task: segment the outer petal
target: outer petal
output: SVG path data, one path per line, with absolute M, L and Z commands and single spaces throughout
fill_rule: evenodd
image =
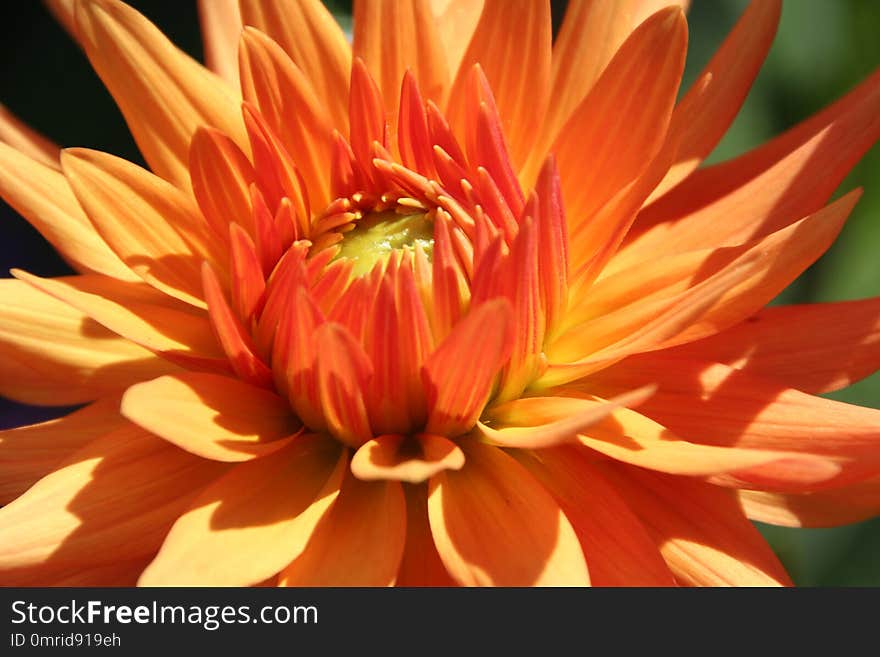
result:
M 695 169 L 717 144 L 732 122 L 744 100 L 766 56 L 775 35 L 781 11 L 781 0 L 759 0 L 752 2 L 712 59 L 703 70 L 694 85 L 675 108 L 673 122 L 682 132 L 675 136 L 679 143 L 674 165 L 653 194 L 655 198 L 680 182 Z
M 0 104 L 0 143 L 6 144 L 16 151 L 40 164 L 57 170 L 61 167 L 58 162 L 60 151 L 58 147 L 45 137 L 30 128 L 14 116 L 7 108 Z
M 206 65 L 234 88 L 238 87 L 239 82 L 236 47 L 242 27 L 241 17 L 238 0 L 198 0 L 198 7 L 205 54 Z
M 648 473 L 632 468 L 620 469 L 597 464 L 616 491 L 638 515 L 658 545 L 661 553 L 679 582 L 694 586 L 774 586 L 791 584 L 787 574 L 770 548 L 755 528 L 746 518 L 732 492 L 686 478 Z
M 271 392 L 228 377 L 190 372 L 160 378 L 128 388 L 122 400 L 121 411 L 132 422 L 198 456 L 221 461 L 245 461 L 271 453 L 284 446 L 289 441 L 283 440 L 299 430 L 299 422 L 292 416 L 287 402 Z
M 647 20 L 623 45 L 591 91 L 574 111 L 551 149 L 556 156 L 561 178 L 564 202 L 571 233 L 575 236 L 578 227 L 642 172 L 662 147 L 683 69 L 687 45 L 687 23 L 679 10 L 671 8 Z M 535 173 L 544 160 L 544 153 L 538 151 L 530 162 Z
M 126 280 L 138 279 L 96 232 L 80 206 L 63 174 L 53 168 L 34 160 L 5 144 L 0 143 L 0 195 L 53 245 L 72 266 L 81 271 L 91 271 Z
M 533 585 L 585 585 L 589 583 L 587 569 L 577 536 L 560 508 L 550 495 L 522 466 L 499 449 L 473 441 L 461 441 L 467 460 L 466 467 L 457 472 L 445 471 L 430 479 L 428 509 L 431 528 L 440 557 L 450 574 L 461 584 L 514 586 Z
M 429 523 L 427 503 L 427 485 L 405 487 L 407 513 L 406 530 L 407 534 L 405 547 L 395 585 L 402 587 L 423 587 L 427 586 L 444 587 L 458 586 L 450 576 L 440 558 L 436 548 Z
M 389 2 L 360 1 L 354 2 L 354 27 L 353 54 L 363 60 L 382 93 L 387 115 L 392 117 L 392 133 L 396 135 L 396 120 L 402 79 L 405 72 L 410 69 L 418 81 L 423 96 L 439 104 L 443 102 L 448 80 L 447 61 L 442 49 L 440 36 L 435 27 L 429 0 L 405 0 Z
M 103 565 L 117 561 L 120 554 L 130 559 L 151 554 L 157 548 L 172 522 L 186 507 L 195 492 L 221 473 L 224 466 L 194 457 L 135 427 L 129 426 L 98 439 L 72 455 L 67 463 L 42 479 L 23 495 L 0 510 L 0 531 L 4 538 L 0 551 L 0 567 L 4 583 L 10 584 L 27 575 L 28 568 L 52 570 L 61 567 Z
M 784 134 L 739 158 L 697 171 L 684 182 L 641 212 L 619 261 L 632 263 L 654 257 L 659 253 L 673 253 L 702 248 L 737 244 L 769 234 L 818 209 L 824 205 L 852 167 L 880 135 L 880 72 L 876 72 L 843 99 Z
M 766 307 L 741 323 L 710 337 L 664 351 L 664 358 L 679 358 L 723 363 L 757 376 L 776 381 L 786 386 L 816 394 L 840 389 L 873 373 L 880 367 L 880 297 L 856 301 Z
M 234 137 L 241 146 L 247 145 L 235 92 L 213 74 L 172 45 L 158 29 L 134 9 L 116 0 L 79 0 L 76 9 L 77 34 L 94 68 L 117 102 L 145 159 L 157 174 L 184 190 L 189 190 L 188 156 L 189 142 L 197 127 L 205 125 L 217 128 Z
M 213 337 L 207 317 L 194 313 L 190 307 L 162 294 L 144 283 L 129 283 L 97 275 L 87 275 L 44 279 L 13 269 L 13 274 L 18 278 L 84 313 L 108 329 L 143 347 L 166 357 L 173 362 L 195 367 L 212 363 L 225 357 Z
M 108 154 L 82 149 L 70 149 L 62 153 L 62 166 L 74 192 L 97 230 L 118 256 L 144 280 L 163 292 L 199 307 L 203 307 L 199 269 L 202 261 L 223 262 L 225 257 L 211 232 L 190 198 L 166 182 L 133 164 Z
M 443 46 L 442 50 L 447 60 L 447 68 L 450 74 L 454 78 L 479 20 L 485 0 L 430 0 L 431 8 L 434 15 L 436 28 Z
M 577 534 L 589 566 L 593 586 L 674 586 L 674 578 L 658 550 L 657 546 L 639 519 L 579 448 L 562 447 L 542 450 L 533 454 L 517 450 L 514 455 L 542 484 L 558 501 Z
M 450 94 L 450 110 L 454 116 L 453 125 L 463 118 L 464 106 L 459 100 L 464 96 L 472 66 L 479 63 L 493 89 L 513 162 L 517 167 L 524 162 L 549 98 L 552 35 L 550 4 L 545 2 L 487 2 L 461 64 Z
M 880 476 L 841 488 L 800 495 L 790 495 L 748 490 L 738 491 L 739 498 L 748 517 L 752 519 L 776 525 L 796 527 L 827 527 L 854 523 L 866 520 L 880 514 Z
M 283 586 L 388 586 L 394 584 L 406 539 L 406 503 L 401 484 L 397 482 L 363 482 L 349 474 L 331 511 L 322 519 L 301 555 L 282 571 L 279 582 Z
M 342 30 L 320 0 L 302 0 L 292 3 L 279 0 L 244 0 L 239 3 L 244 24 L 256 27 L 282 46 L 293 61 L 313 83 L 321 105 L 327 108 L 333 124 L 344 134 L 348 125 L 348 91 L 351 62 L 351 49 Z
M 744 487 L 741 482 L 751 479 L 750 487 L 789 492 L 826 489 L 875 476 L 880 472 L 880 411 L 812 396 L 722 365 L 695 361 L 665 360 L 659 354 L 634 357 L 590 377 L 590 386 L 612 392 L 640 382 L 651 381 L 658 384 L 658 391 L 640 407 L 640 411 L 686 439 L 706 444 L 786 451 L 814 455 L 835 461 L 841 469 L 837 476 L 816 486 L 800 481 L 798 469 L 761 472 L 761 467 L 738 472 L 739 487 Z
M 400 435 L 388 435 L 380 436 L 361 445 L 353 457 L 351 467 L 353 475 L 364 481 L 383 480 L 391 480 L 417 484 L 446 469 L 457 470 L 461 469 L 465 462 L 464 452 L 454 443 L 443 436 L 427 434 L 418 434 L 411 438 Z
M 145 586 L 168 585 L 215 585 L 238 586 L 255 584 L 279 572 L 304 550 L 317 524 L 335 500 L 347 465 L 347 458 L 333 440 L 308 433 L 270 457 L 238 465 L 203 492 L 173 526 L 156 558 L 144 572 L 138 584 Z
M 179 370 L 176 366 L 105 329 L 85 315 L 20 281 L 6 279 L 0 281 L 0 296 L 2 307 L 0 317 L 0 394 L 25 403 L 48 405 L 66 405 L 86 402 L 117 392 L 134 383 Z
M 39 479 L 50 472 L 88 442 L 117 429 L 127 423 L 119 413 L 119 398 L 114 396 L 102 399 L 64 417 L 37 424 L 0 431 L 0 505 L 5 505 L 20 495 Z
M 674 346 L 716 333 L 741 321 L 765 305 L 823 253 L 835 238 L 858 197 L 856 191 L 812 215 L 763 239 L 737 247 L 696 251 L 656 259 L 651 263 L 611 275 L 594 285 L 589 296 L 573 309 L 568 319 L 594 317 L 562 336 L 548 351 L 551 362 L 560 363 L 571 362 L 583 354 L 589 354 L 571 368 L 666 346 Z
M 566 5 L 564 20 L 553 44 L 551 83 L 551 101 L 541 124 L 541 144 L 545 146 L 554 141 L 559 131 L 586 95 L 632 29 L 632 12 L 638 0 L 571 0 Z

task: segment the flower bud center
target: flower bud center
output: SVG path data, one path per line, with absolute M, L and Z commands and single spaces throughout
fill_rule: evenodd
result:
M 415 248 L 417 244 L 430 259 L 433 248 L 433 223 L 426 212 L 418 212 L 403 215 L 394 210 L 368 213 L 357 222 L 354 228 L 344 234 L 338 257 L 344 257 L 355 261 L 352 272 L 353 276 L 361 276 L 369 272 L 378 261 L 387 261 L 393 251 L 397 249 L 405 250 Z

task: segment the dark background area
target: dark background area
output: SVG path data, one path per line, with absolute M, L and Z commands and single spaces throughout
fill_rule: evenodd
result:
M 779 33 L 767 61 L 740 115 L 710 161 L 722 160 L 754 147 L 817 111 L 864 79 L 880 64 L 880 3 L 876 0 L 789 0 L 785 5 Z M 142 164 L 141 158 L 114 103 L 76 45 L 37 0 L 0 2 L 0 101 L 23 120 L 62 146 L 82 146 L 103 150 Z M 840 187 L 844 192 L 862 185 L 866 192 L 837 242 L 827 254 L 777 300 L 787 303 L 852 299 L 880 295 L 880 150 L 874 147 Z M 825 530 L 795 530 L 761 527 L 800 585 L 880 585 L 880 519 L 852 526 Z M 43 276 L 67 275 L 71 270 L 27 223 L 0 200 L 0 276 L 8 276 L 9 267 L 19 267 Z M 745 0 L 695 0 L 689 13 L 690 47 L 684 85 L 685 90 L 746 6 Z M 134 0 L 129 2 L 156 23 L 176 44 L 198 59 L 203 56 L 194 1 Z M 0 427 L 26 424 L 63 414 L 67 409 L 31 408 L 0 399 Z M 832 397 L 867 406 L 880 407 L 880 376 L 876 375 Z M 344 26 L 350 26 L 350 2 L 328 2 Z M 565 0 L 553 2 L 557 23 L 564 10 Z

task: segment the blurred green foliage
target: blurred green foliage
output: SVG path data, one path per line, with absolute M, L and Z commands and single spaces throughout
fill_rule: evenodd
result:
M 814 113 L 867 77 L 880 63 L 880 0 L 789 0 L 785 3 L 779 32 L 766 63 L 731 130 L 710 158 L 713 163 L 749 150 Z M 115 106 L 82 55 L 36 1 L 0 3 L 0 48 L 6 65 L 0 70 L 0 101 L 62 145 L 95 147 L 140 162 L 141 158 Z M 842 191 L 864 186 L 865 193 L 834 247 L 777 300 L 786 303 L 852 299 L 880 295 L 880 149 L 874 147 L 843 183 Z M 799 585 L 880 585 L 880 518 L 858 525 L 824 530 L 801 530 L 761 527 Z M 683 89 L 687 89 L 747 5 L 747 0 L 693 0 L 689 14 L 690 46 Z M 4 219 L 4 243 L 0 247 L 4 267 L 21 266 L 44 276 L 65 273 L 65 267 L 36 233 L 19 218 Z M 164 0 L 129 0 L 186 51 L 201 59 L 201 48 L 194 2 L 168 2 Z M 834 398 L 867 406 L 880 407 L 880 373 L 836 394 Z M 325 0 L 351 34 L 350 0 Z M 553 0 L 554 10 L 562 10 L 566 0 Z

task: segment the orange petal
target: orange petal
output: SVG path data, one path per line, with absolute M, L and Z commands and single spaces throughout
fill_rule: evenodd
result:
M 254 234 L 249 187 L 256 179 L 253 167 L 245 154 L 229 137 L 214 129 L 200 127 L 193 136 L 189 153 L 189 165 L 194 195 L 205 218 L 219 238 L 225 243 L 228 239 L 228 229 L 230 222 L 236 222 L 248 229 L 249 234 Z
M 820 457 L 835 462 L 840 468 L 840 474 L 816 487 L 800 480 L 801 471 L 796 467 L 767 470 L 759 467 L 737 472 L 735 486 L 791 492 L 826 489 L 880 474 L 880 454 L 876 448 L 880 439 L 880 411 L 816 397 L 720 364 L 678 360 L 665 360 L 660 353 L 634 357 L 591 376 L 589 385 L 608 394 L 650 381 L 658 385 L 658 391 L 640 406 L 639 411 L 689 441 L 710 445 L 789 452 Z M 720 483 L 732 483 L 719 478 Z
M 653 16 L 630 36 L 617 53 L 591 91 L 574 111 L 551 149 L 556 156 L 561 178 L 565 208 L 571 232 L 639 175 L 662 147 L 683 69 L 687 44 L 687 24 L 679 8 L 670 8 Z M 544 153 L 538 153 L 532 162 L 535 172 L 544 159 Z
M 525 161 L 549 99 L 552 38 L 550 4 L 545 2 L 512 3 L 508 2 L 486 2 L 450 93 L 450 112 L 454 118 L 453 126 L 464 120 L 463 108 L 457 99 L 463 96 L 472 67 L 477 63 L 481 66 L 495 94 L 499 113 L 505 129 L 513 164 L 518 167 Z
M 240 49 L 243 94 L 245 99 L 258 107 L 261 114 L 295 160 L 297 169 L 302 172 L 311 204 L 320 206 L 330 201 L 329 176 L 332 141 L 330 137 L 333 127 L 324 105 L 316 94 L 311 81 L 301 69 L 295 65 L 281 47 L 261 32 L 249 27 L 243 31 Z
M 338 324 L 329 322 L 319 326 L 314 335 L 314 353 L 321 355 L 317 359 L 318 388 L 324 417 L 331 432 L 345 442 L 354 446 L 360 445 L 373 437 L 364 400 L 367 385 L 373 373 L 373 365 L 364 350 L 347 329 Z
M 45 279 L 13 269 L 13 275 L 40 290 L 79 310 L 108 329 L 149 350 L 167 357 L 173 362 L 196 366 L 224 358 L 223 354 L 212 334 L 207 317 L 190 312 L 191 308 L 170 298 L 142 283 L 129 283 L 98 275 L 86 275 Z
M 655 259 L 649 263 L 612 275 L 593 286 L 589 299 L 571 312 L 573 317 L 593 314 L 597 316 L 564 334 L 547 352 L 551 362 L 573 361 L 580 354 L 590 353 L 566 375 L 571 381 L 574 371 L 587 372 L 578 365 L 684 343 L 718 332 L 741 321 L 765 305 L 824 252 L 835 238 L 858 197 L 854 191 L 821 211 L 763 239 L 737 247 L 709 249 Z M 633 287 L 632 280 L 639 280 L 639 285 Z
M 880 514 L 880 476 L 861 482 L 839 488 L 805 494 L 791 495 L 749 490 L 738 491 L 739 498 L 746 513 L 750 519 L 772 524 L 793 527 L 829 527 L 860 522 L 874 517 Z
M 791 585 L 790 580 L 776 556 L 754 526 L 745 517 L 733 492 L 687 478 L 650 473 L 633 468 L 620 469 L 597 463 L 597 467 L 630 508 L 635 511 L 657 544 L 663 557 L 679 582 L 692 586 L 768 586 Z
M 398 108 L 401 83 L 405 72 L 409 70 L 414 74 L 425 98 L 442 104 L 449 81 L 446 57 L 443 52 L 441 39 L 435 27 L 429 0 L 417 0 L 410 2 L 371 2 L 354 2 L 354 21 L 353 54 L 363 60 L 382 92 L 387 115 L 392 117 L 392 134 L 396 134 L 396 113 Z
M 880 366 L 880 298 L 855 301 L 767 307 L 739 324 L 710 337 L 664 351 L 664 358 L 679 358 L 723 363 L 766 379 L 771 379 L 787 386 L 815 394 L 837 390 L 874 373 Z
M 777 470 L 783 472 L 786 479 L 795 481 L 797 486 L 816 484 L 831 479 L 840 472 L 840 467 L 832 461 L 814 456 L 789 452 L 709 445 L 682 440 L 666 428 L 641 414 L 625 409 L 617 409 L 609 417 L 585 430 L 579 438 L 580 443 L 611 458 L 644 468 L 679 475 L 702 477 L 727 473 L 729 481 L 737 481 L 737 471 L 760 468 L 766 475 Z
M 880 72 L 877 72 L 841 100 L 770 142 L 733 160 L 699 170 L 640 214 L 626 248 L 621 254 L 634 264 L 655 257 L 659 253 L 674 253 L 703 248 L 738 244 L 769 234 L 822 207 L 853 166 L 880 136 L 880 122 L 876 121 L 880 105 Z
M 569 397 L 529 397 L 511 401 L 488 409 L 486 413 L 487 424 L 478 422 L 476 432 L 485 440 L 503 447 L 531 449 L 538 449 L 578 440 L 578 434 L 610 415 L 622 406 L 636 406 L 650 396 L 656 389 L 652 386 L 645 387 L 625 393 L 607 401 L 595 399 L 577 399 Z
M 560 130 L 586 95 L 632 29 L 632 9 L 637 0 L 571 0 L 566 6 L 564 19 L 553 45 L 552 55 L 551 96 L 553 102 L 549 103 L 541 124 L 541 137 L 539 142 L 544 149 L 554 141 Z
M 206 262 L 202 269 L 202 278 L 205 297 L 207 301 L 211 323 L 215 334 L 227 357 L 234 372 L 241 378 L 255 385 L 268 388 L 273 384 L 271 371 L 258 355 L 248 332 L 232 311 L 213 271 Z
M 460 471 L 444 471 L 432 477 L 429 483 L 428 511 L 431 529 L 440 556 L 447 570 L 460 584 L 472 586 L 580 586 L 589 584 L 589 576 L 577 536 L 559 506 L 545 489 L 514 459 L 495 447 L 468 440 L 459 443 L 466 455 L 467 465 Z
M 184 374 L 166 376 L 133 386 L 127 390 L 122 399 L 121 411 L 124 416 L 141 427 L 198 456 L 219 461 L 245 461 L 272 453 L 283 447 L 300 428 L 286 401 L 271 392 L 231 378 L 209 374 L 189 372 Z
M 252 0 L 240 3 L 243 24 L 253 26 L 266 34 L 279 44 L 314 85 L 320 106 L 327 108 L 333 125 L 343 133 L 348 125 L 348 87 L 351 64 L 351 49 L 341 28 L 320 0 L 301 0 L 292 4 L 281 0 Z
M 204 48 L 205 60 L 207 67 L 224 79 L 235 89 L 239 87 L 239 82 L 236 47 L 242 27 L 242 22 L 237 0 L 198 0 L 199 17 Z
M 82 210 L 67 181 L 61 173 L 22 154 L 5 144 L 0 143 L 0 196 L 46 238 L 72 266 L 81 271 L 93 271 L 126 280 L 138 279 L 100 237 Z
M 379 482 L 363 482 L 349 474 L 343 484 L 337 500 L 330 511 L 318 525 L 304 550 L 280 575 L 279 582 L 280 586 L 389 586 L 394 584 L 406 539 L 406 503 L 401 484 L 393 481 Z
M 378 286 L 374 304 L 368 309 L 369 317 L 364 335 L 364 348 L 374 366 L 370 384 L 363 390 L 371 425 L 375 433 L 408 433 L 416 427 L 424 425 L 426 414 L 426 402 L 420 375 L 421 368 L 433 347 L 428 321 L 417 290 L 410 264 L 405 263 L 398 268 L 387 271 Z
M 675 6 L 680 7 L 682 11 L 687 11 L 690 5 L 691 0 L 636 0 L 633 9 L 631 26 L 635 28 L 655 13 L 669 6 Z
M 594 586 L 674 586 L 674 579 L 656 545 L 637 516 L 578 448 L 562 447 L 542 450 L 533 456 L 524 451 L 516 450 L 513 454 L 541 483 L 557 500 L 578 536 L 590 570 L 591 581 Z
M 271 457 L 237 465 L 203 491 L 172 527 L 156 558 L 144 572 L 139 581 L 140 586 L 186 585 L 217 586 L 238 586 L 255 584 L 279 572 L 303 552 L 316 526 L 336 499 L 347 465 L 347 456 L 333 439 L 305 433 Z
M 217 77 L 178 49 L 151 23 L 134 9 L 116 0 L 82 0 L 76 4 L 77 35 L 94 68 L 118 104 L 141 151 L 152 170 L 181 189 L 189 191 L 188 152 L 191 138 L 199 126 L 205 125 L 217 128 L 234 138 L 241 145 L 246 144 L 235 91 Z
M 428 515 L 427 500 L 427 484 L 418 486 L 404 486 L 407 507 L 406 536 L 406 543 L 396 581 L 397 587 L 452 587 L 457 585 L 446 570 L 437 551 L 431 532 Z
M 0 144 L 6 144 L 22 155 L 33 160 L 41 165 L 60 170 L 60 165 L 58 160 L 60 153 L 58 146 L 22 122 L 5 107 L 0 103 Z
M 94 441 L 70 457 L 66 463 L 39 481 L 22 496 L 0 509 L 0 530 L 5 538 L 0 548 L 0 565 L 3 581 L 9 585 L 16 580 L 16 570 L 36 566 L 47 569 L 69 566 L 91 566 L 115 563 L 122 554 L 127 559 L 150 555 L 157 548 L 174 519 L 185 509 L 195 493 L 222 472 L 225 466 L 192 456 L 136 427 L 130 425 Z
M 700 74 L 695 84 L 676 106 L 673 116 L 673 125 L 681 130 L 675 163 L 653 194 L 655 199 L 688 176 L 714 148 L 726 132 L 739 110 L 768 52 L 775 35 L 781 11 L 781 0 L 759 0 L 751 3 L 714 56 Z
M 246 322 L 251 321 L 258 313 L 265 299 L 265 279 L 255 244 L 248 234 L 237 224 L 232 223 L 230 227 L 230 251 L 232 263 L 231 287 L 232 301 L 238 313 L 239 318 Z
M 435 28 L 441 40 L 443 53 L 447 61 L 447 69 L 453 80 L 479 20 L 485 0 L 430 0 L 431 8 L 435 21 Z
M 446 469 L 460 470 L 465 462 L 464 454 L 456 444 L 442 436 L 427 434 L 420 434 L 410 437 L 397 434 L 380 436 L 361 445 L 352 458 L 351 469 L 354 476 L 364 481 L 391 480 L 417 484 Z
M 0 298 L 4 299 L 0 315 L 0 394 L 20 402 L 44 405 L 67 405 L 87 402 L 122 390 L 131 384 L 178 370 L 175 366 L 104 328 L 85 315 L 20 281 L 5 279 L 0 281 Z
M 225 256 L 189 197 L 161 179 L 134 164 L 108 154 L 82 149 L 67 149 L 62 154 L 62 166 L 74 192 L 97 230 L 123 262 L 148 283 L 165 293 L 197 306 L 203 307 L 199 273 L 200 261 L 225 262 Z
M 0 431 L 0 506 L 8 503 L 23 493 L 40 478 L 48 474 L 58 465 L 88 442 L 123 426 L 126 422 L 119 412 L 119 396 L 104 398 L 61 418 L 28 426 L 24 426 Z
M 428 404 L 429 417 L 426 429 L 428 433 L 452 436 L 466 432 L 475 424 L 489 398 L 497 372 L 509 356 L 513 342 L 509 303 L 501 298 L 485 303 L 473 310 L 455 326 L 449 335 L 426 361 L 422 373 Z

